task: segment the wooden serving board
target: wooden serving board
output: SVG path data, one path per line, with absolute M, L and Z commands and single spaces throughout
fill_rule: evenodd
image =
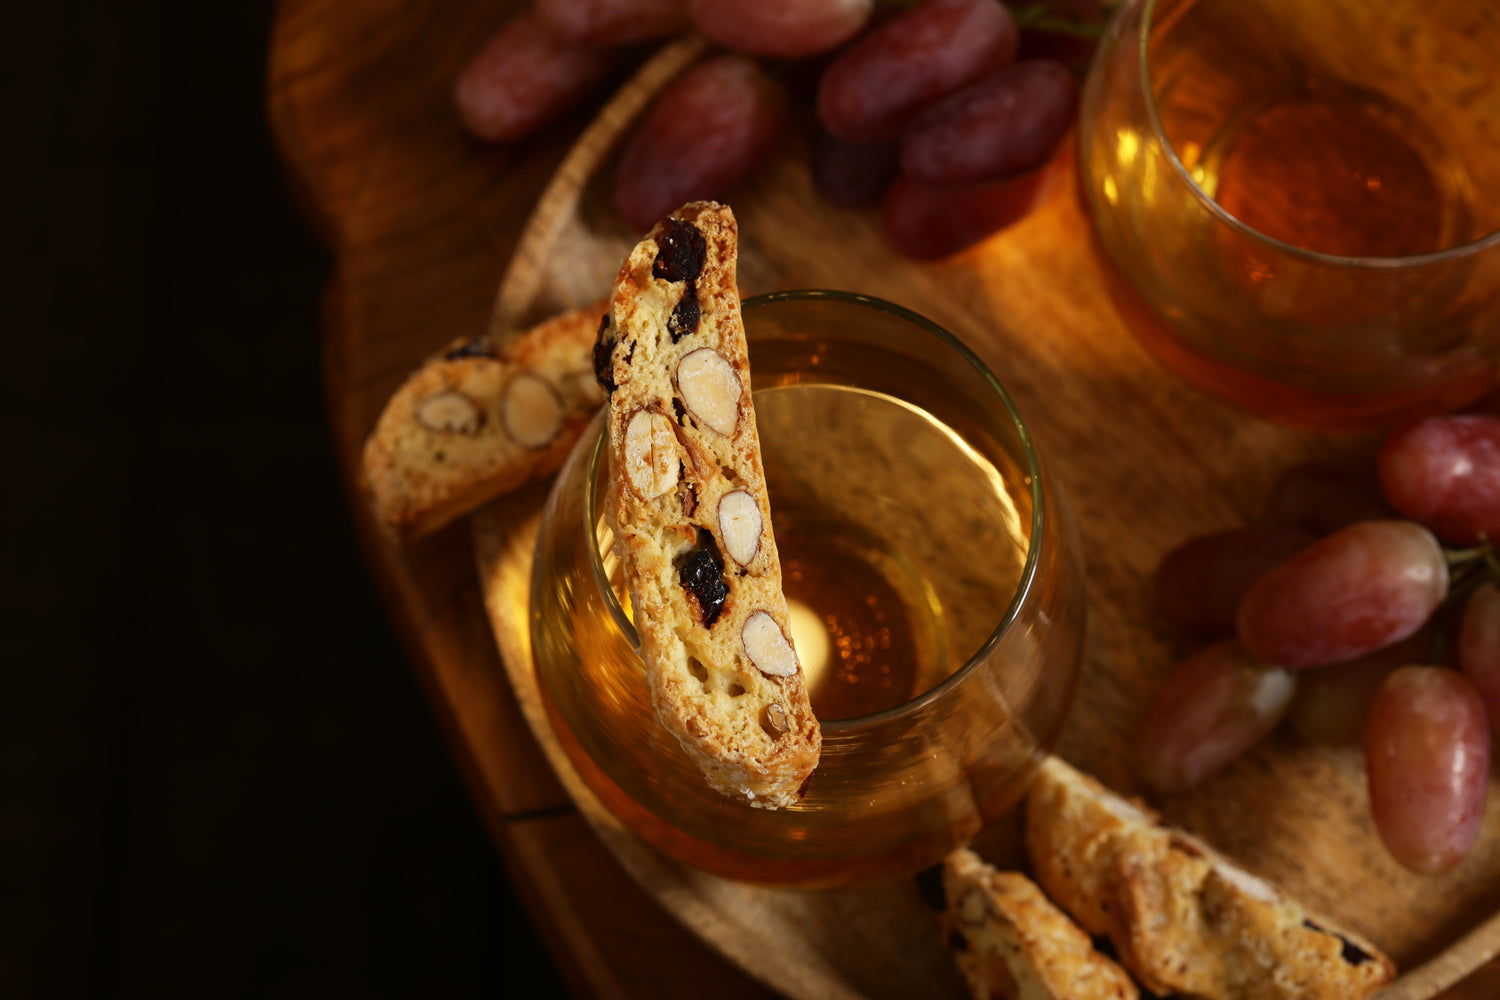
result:
M 634 237 L 608 207 L 610 157 L 625 129 L 659 86 L 695 55 L 695 42 L 676 43 L 623 85 L 590 125 L 581 117 L 530 143 L 490 150 L 466 140 L 448 103 L 456 69 L 515 3 L 419 0 L 283 0 L 270 60 L 270 115 L 295 191 L 337 255 L 325 340 L 329 402 L 345 480 L 352 485 L 360 447 L 386 398 L 419 360 L 448 341 L 599 297 Z M 1174 381 L 1128 336 L 1106 298 L 1071 178 L 1039 212 L 985 244 L 943 263 L 913 264 L 885 247 L 874 213 L 831 208 L 812 192 L 797 135 L 731 201 L 741 222 L 743 293 L 799 287 L 838 288 L 880 296 L 923 312 L 970 343 L 1012 393 L 1053 475 L 1066 486 L 1087 547 L 1090 624 L 1080 696 L 1058 752 L 1123 791 L 1134 791 L 1128 747 L 1144 698 L 1184 650 L 1152 608 L 1150 576 L 1162 552 L 1188 537 L 1253 521 L 1278 473 L 1301 459 L 1367 451 L 1372 439 L 1296 432 L 1244 415 Z M 462 525 L 401 549 L 382 539 L 350 489 L 373 568 L 475 797 L 564 967 L 578 969 L 577 988 L 595 995 L 687 995 L 711 980 L 720 994 L 761 996 L 755 979 L 791 996 L 877 997 L 891 981 L 862 972 L 878 953 L 901 982 L 957 983 L 927 945 L 899 962 L 919 921 L 908 886 L 887 887 L 843 900 L 744 887 L 683 872 L 616 828 L 571 775 L 537 709 L 525 645 L 525 581 L 543 485 L 505 499 L 477 517 L 480 575 Z M 1500 798 L 1492 793 L 1479 846 L 1459 870 L 1437 879 L 1407 874 L 1386 857 L 1370 827 L 1358 753 L 1312 749 L 1280 735 L 1198 791 L 1157 803 L 1169 817 L 1388 950 L 1407 972 L 1390 998 L 1494 996 L 1495 966 L 1440 994 L 1496 954 L 1500 934 Z M 590 887 L 603 871 L 613 899 Z M 723 955 L 754 978 L 730 972 Z

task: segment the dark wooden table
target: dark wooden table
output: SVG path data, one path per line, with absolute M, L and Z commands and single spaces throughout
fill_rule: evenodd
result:
M 566 992 L 473 808 L 368 576 L 336 470 L 323 397 L 319 303 L 332 263 L 289 197 L 265 122 L 265 63 L 273 4 L 17 0 L 0 10 L 5 155 L 0 156 L 0 336 L 0 490 L 4 695 L 0 705 L 0 997 L 316 997 L 559 995 Z

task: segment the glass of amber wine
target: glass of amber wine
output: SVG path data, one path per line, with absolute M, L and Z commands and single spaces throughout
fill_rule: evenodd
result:
M 848 886 L 913 872 L 935 862 L 1016 805 L 1041 754 L 1055 742 L 1071 702 L 1081 657 L 1085 610 L 1079 546 L 1061 491 L 1045 471 L 1026 428 L 999 382 L 970 350 L 935 324 L 899 306 L 846 293 L 807 291 L 762 296 L 744 303 L 759 433 L 793 633 L 823 730 L 822 758 L 799 805 L 772 812 L 715 794 L 669 733 L 656 722 L 602 505 L 606 481 L 605 438 L 597 421 L 566 463 L 546 506 L 532 577 L 531 645 L 542 698 L 558 739 L 584 783 L 627 828 L 669 856 L 696 869 L 747 882 L 808 887 Z
M 1085 88 L 1080 125 L 1080 175 L 1114 297 L 1128 326 L 1163 363 L 1190 382 L 1252 410 L 1294 423 L 1330 427 L 1378 426 L 1472 401 L 1494 384 L 1500 352 L 1500 6 L 1464 0 L 1127 0 L 1103 40 Z

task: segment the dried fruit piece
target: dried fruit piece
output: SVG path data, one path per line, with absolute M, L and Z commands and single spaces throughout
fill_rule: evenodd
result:
M 641 409 L 630 420 L 627 426 L 624 444 L 623 466 L 627 479 L 635 493 L 644 500 L 652 500 L 665 494 L 675 487 L 679 478 L 680 463 L 677 452 L 677 442 L 670 419 L 662 414 Z
M 705 263 L 707 250 L 706 241 L 700 229 L 692 223 L 669 217 L 662 222 L 663 231 L 656 237 L 657 255 L 653 261 L 652 272 L 654 277 L 671 282 L 684 281 L 693 282 L 700 276 Z
M 480 357 L 493 359 L 498 357 L 488 337 L 480 336 L 471 339 L 451 348 L 441 356 L 446 360 L 460 360 L 466 358 Z
M 701 317 L 701 312 L 695 284 L 689 281 L 684 288 L 682 297 L 669 315 L 668 322 L 668 330 L 671 341 L 676 344 L 683 337 L 696 333 Z
M 599 387 L 609 396 L 618 388 L 613 377 L 613 352 L 617 342 L 616 336 L 612 327 L 610 315 L 606 312 L 601 320 L 592 351 L 593 375 Z
M 430 430 L 446 433 L 456 433 L 473 437 L 484 423 L 484 414 L 473 400 L 458 391 L 448 390 L 429 397 L 419 404 L 416 415 L 419 422 Z
M 689 412 L 701 423 L 727 437 L 733 435 L 738 425 L 742 388 L 740 380 L 733 367 L 724 357 L 710 348 L 700 348 L 685 355 L 679 362 L 677 370 L 677 384 L 684 404 Z
M 753 613 L 747 618 L 742 630 L 742 642 L 747 655 L 758 670 L 770 676 L 792 676 L 798 672 L 798 661 L 794 649 L 779 625 L 768 612 L 761 610 Z
M 748 565 L 758 552 L 762 527 L 762 516 L 758 505 L 751 494 L 743 490 L 736 490 L 722 497 L 718 506 L 718 520 L 721 538 L 730 557 L 741 565 Z
M 542 448 L 552 441 L 561 425 L 564 413 L 564 403 L 552 385 L 545 379 L 531 372 L 522 372 L 512 379 L 504 391 L 501 404 L 502 423 L 507 432 L 519 443 L 530 448 Z
M 697 545 L 682 562 L 679 568 L 679 582 L 687 593 L 691 603 L 696 603 L 700 617 L 705 628 L 711 628 L 718 619 L 728 596 L 728 588 L 723 577 L 723 563 L 706 532 L 700 532 Z

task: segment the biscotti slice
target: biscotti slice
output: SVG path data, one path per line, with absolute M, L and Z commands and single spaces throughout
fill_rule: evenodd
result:
M 604 397 L 593 376 L 590 354 L 605 305 L 569 311 L 529 329 L 501 353 L 484 339 L 460 340 L 427 361 L 392 395 L 364 447 L 361 480 L 378 523 L 398 537 L 408 540 L 429 533 L 494 498 L 558 468 Z
M 617 276 L 607 328 L 600 328 L 594 369 L 609 395 L 609 492 L 605 510 L 624 572 L 656 713 L 718 792 L 766 809 L 795 804 L 819 757 L 821 737 L 791 638 L 751 396 L 749 362 L 736 282 L 737 225 L 726 205 L 690 202 L 652 230 L 631 252 Z
M 1163 823 L 1156 814 L 1116 794 L 1056 758 L 1049 758 L 1040 769 L 1027 798 L 1026 835 L 1028 853 L 1042 889 L 1090 933 L 1109 936 L 1123 963 L 1150 991 L 1221 1000 L 1357 1000 L 1371 995 L 1395 976 L 1394 964 L 1368 942 L 1309 913 L 1272 885 L 1240 868 L 1199 841 Z
M 944 860 L 943 885 L 947 906 L 940 920 L 959 967 L 975 1000 L 1137 1000 L 1140 991 L 1116 963 L 1096 950 L 1090 937 L 1045 897 L 1033 882 L 1018 872 L 997 870 L 969 849 L 959 849 Z

